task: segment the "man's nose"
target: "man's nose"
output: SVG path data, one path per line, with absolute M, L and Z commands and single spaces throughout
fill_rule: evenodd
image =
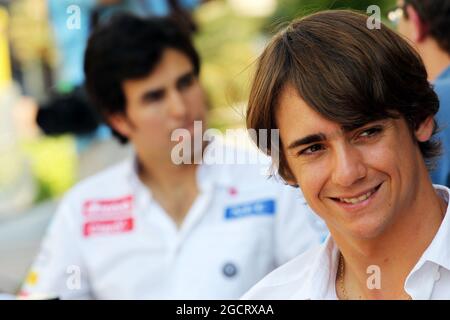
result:
M 170 93 L 169 98 L 169 113 L 171 117 L 178 118 L 183 118 L 186 116 L 187 110 L 187 106 L 185 102 L 181 93 L 176 90 L 174 90 Z
M 346 145 L 341 147 L 335 151 L 332 178 L 333 183 L 344 187 L 348 187 L 352 185 L 358 181 L 366 176 L 367 170 L 363 160 L 363 156 L 360 150 L 353 146 L 349 145 Z

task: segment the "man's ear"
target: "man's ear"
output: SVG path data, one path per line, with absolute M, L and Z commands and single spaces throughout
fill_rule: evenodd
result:
M 416 130 L 415 133 L 416 139 L 420 142 L 424 142 L 428 141 L 431 137 L 432 136 L 435 125 L 434 120 L 434 116 L 429 116 L 422 122 Z
M 418 43 L 423 42 L 426 38 L 428 34 L 428 25 L 422 21 L 416 9 L 411 5 L 407 5 L 406 8 L 407 14 L 412 24 L 413 29 L 412 31 L 412 35 L 413 41 Z
M 126 115 L 127 114 L 121 113 L 115 113 L 111 114 L 106 117 L 109 124 L 112 128 L 123 136 L 127 138 L 129 138 L 130 135 L 133 128 L 129 120 Z

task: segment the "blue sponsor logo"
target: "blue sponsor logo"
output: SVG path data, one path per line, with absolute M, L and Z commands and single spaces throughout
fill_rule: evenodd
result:
M 225 219 L 231 219 L 238 218 L 255 215 L 274 215 L 276 208 L 275 200 L 271 199 L 267 200 L 263 200 L 255 202 L 243 204 L 238 205 L 226 208 L 225 213 Z

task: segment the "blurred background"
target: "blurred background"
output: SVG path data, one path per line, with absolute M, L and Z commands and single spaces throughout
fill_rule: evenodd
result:
M 143 0 L 0 0 L 0 292 L 16 293 L 39 247 L 40 240 L 60 198 L 74 183 L 124 158 L 131 151 L 114 141 L 108 130 L 94 115 L 82 112 L 68 113 L 62 110 L 75 106 L 75 110 L 84 110 L 86 99 L 80 87 L 83 81 L 82 68 L 82 57 L 89 31 L 95 23 L 119 10 L 136 10 Z M 395 0 L 356 0 L 352 1 L 326 0 L 180 0 L 183 9 L 190 14 L 197 27 L 193 37 L 202 58 L 201 79 L 210 100 L 209 126 L 221 129 L 243 127 L 246 102 L 255 60 L 272 34 L 294 18 L 324 9 L 349 8 L 365 11 L 371 5 L 379 5 L 383 19 L 388 10 L 395 6 Z M 146 8 L 145 15 L 166 15 L 175 1 L 155 0 Z

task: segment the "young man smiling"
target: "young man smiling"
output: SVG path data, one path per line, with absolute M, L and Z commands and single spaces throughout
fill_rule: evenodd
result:
M 326 222 L 331 235 L 322 246 L 312 249 L 271 273 L 245 295 L 245 299 L 441 299 L 450 298 L 450 216 L 447 212 L 449 189 L 440 185 L 433 186 L 426 167 L 439 152 L 439 144 L 431 139 L 436 129 L 433 117 L 439 109 L 438 99 L 427 80 L 426 70 L 417 53 L 399 36 L 384 26 L 379 30 L 366 29 L 367 16 L 349 11 L 326 11 L 297 20 L 274 37 L 260 58 L 251 92 L 247 117 L 247 127 L 255 129 L 280 128 L 281 150 L 278 172 L 289 183 L 300 187 L 309 205 Z

